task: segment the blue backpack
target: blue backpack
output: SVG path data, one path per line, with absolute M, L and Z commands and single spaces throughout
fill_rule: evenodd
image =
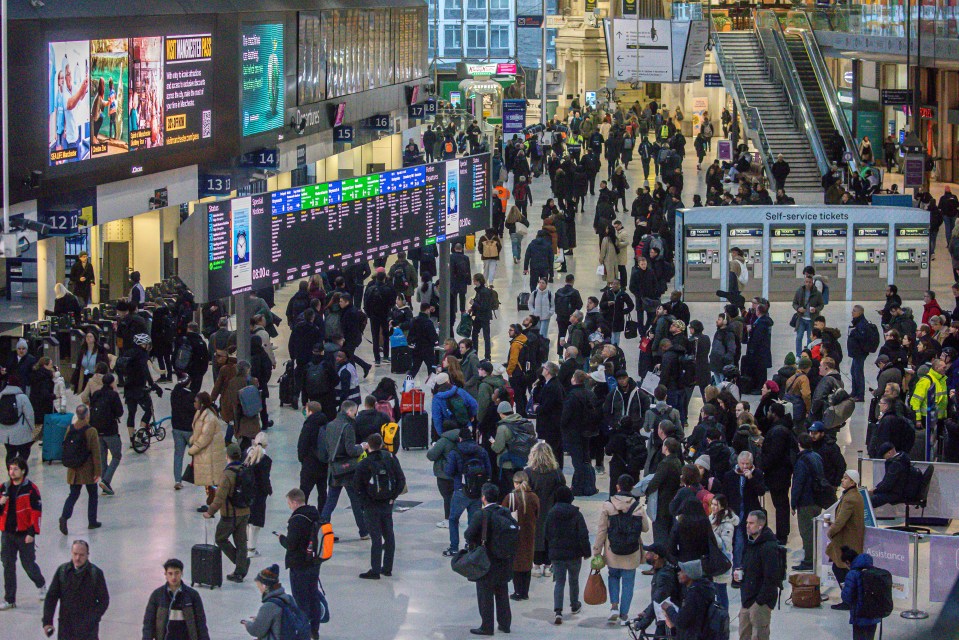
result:
M 268 602 L 276 604 L 281 610 L 281 617 L 280 632 L 276 640 L 310 640 L 311 636 L 310 620 L 290 596 L 268 598 Z

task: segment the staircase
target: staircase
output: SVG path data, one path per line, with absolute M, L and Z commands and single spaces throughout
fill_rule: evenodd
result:
M 804 131 L 795 125 L 788 98 L 782 85 L 768 74 L 763 55 L 754 31 L 716 33 L 720 46 L 717 51 L 722 60 L 720 67 L 728 66 L 734 69 L 742 90 L 739 100 L 756 109 L 761 119 L 762 135 L 766 138 L 773 161 L 781 153 L 790 167 L 790 173 L 786 183 L 787 193 L 798 191 L 821 192 L 821 175 L 809 141 Z M 735 83 L 723 73 L 724 83 L 728 91 L 735 96 L 736 90 Z
M 796 71 L 814 120 L 814 126 L 818 130 L 823 147 L 830 159 L 836 160 L 835 152 L 841 136 L 832 119 L 822 88 L 819 84 L 807 50 L 802 38 L 798 33 L 788 33 L 784 33 L 786 45 Z

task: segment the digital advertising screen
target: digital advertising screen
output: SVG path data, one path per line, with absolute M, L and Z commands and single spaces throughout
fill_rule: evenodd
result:
M 48 142 L 50 167 L 144 149 L 199 141 L 212 138 L 212 34 L 194 34 L 128 38 L 117 38 L 48 43 Z
M 282 127 L 284 123 L 285 93 L 284 70 L 284 31 L 283 24 L 243 24 L 241 48 L 242 66 L 241 79 L 242 83 L 241 106 L 243 114 L 242 127 L 243 136 L 254 135 Z
M 489 154 L 485 154 L 331 182 L 300 187 L 207 204 L 209 297 L 215 299 L 309 276 L 334 266 L 340 267 L 394 254 L 399 251 L 443 241 L 486 228 L 489 224 L 491 193 Z

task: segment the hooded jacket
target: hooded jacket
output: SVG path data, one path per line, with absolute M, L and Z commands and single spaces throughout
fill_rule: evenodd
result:
M 492 469 L 487 451 L 472 440 L 464 440 L 454 445 L 447 456 L 444 471 L 453 481 L 454 491 L 464 488 L 463 475 L 466 469 L 465 464 L 467 459 L 479 458 L 484 466 L 487 477 L 491 477 Z
M 545 539 L 546 549 L 550 562 L 559 561 L 567 561 L 590 557 L 591 552 L 588 528 L 584 517 L 578 507 L 568 503 L 555 503 L 545 518 Z
M 466 406 L 469 415 L 472 420 L 476 418 L 478 407 L 478 403 L 473 397 L 463 389 L 454 385 L 450 385 L 449 387 L 443 390 L 435 390 L 431 408 L 432 423 L 436 431 L 441 434 L 443 431 L 443 425 L 445 421 L 453 417 L 448 405 L 448 400 L 455 395 L 459 397 Z
M 536 275 L 548 275 L 552 273 L 554 257 L 552 243 L 550 239 L 548 231 L 540 230 L 537 234 L 537 236 L 527 247 L 524 258 L 524 271 L 528 271 Z
M 802 507 L 816 505 L 816 488 L 825 478 L 822 460 L 819 454 L 811 450 L 802 450 L 796 460 L 791 491 L 791 508 L 797 510 Z
M 459 440 L 460 429 L 451 429 L 443 432 L 431 446 L 426 455 L 427 459 L 433 462 L 433 473 L 436 478 L 448 480 L 452 479 L 446 472 L 446 466 L 448 462 L 450 452 L 455 448 Z
M 710 371 L 717 374 L 721 373 L 724 366 L 734 363 L 737 346 L 736 337 L 733 331 L 728 326 L 717 329 L 713 337 L 711 347 L 709 354 L 709 367 Z
M 497 455 L 497 466 L 503 469 L 521 469 L 525 464 L 525 459 L 521 465 L 509 457 L 509 444 L 517 431 L 524 432 L 536 437 L 535 426 L 527 419 L 517 413 L 511 413 L 498 422 L 494 441 L 491 446 L 492 451 Z
M 860 613 L 864 599 L 862 575 L 863 570 L 874 566 L 872 555 L 861 553 L 850 563 L 850 570 L 843 584 L 841 595 L 842 602 L 850 605 L 849 620 L 852 625 L 862 626 L 877 625 L 882 621 L 878 618 L 863 618 Z
M 614 517 L 621 513 L 627 513 L 637 499 L 630 495 L 621 495 L 617 494 L 610 497 L 608 501 L 602 503 L 598 525 L 592 548 L 592 555 L 603 555 L 608 567 L 619 569 L 636 569 L 642 561 L 643 553 L 641 546 L 635 553 L 627 555 L 618 555 L 612 552 L 607 543 L 607 537 L 610 517 Z M 643 506 L 638 506 L 633 512 L 632 517 L 643 518 L 645 514 Z M 641 531 L 646 532 L 645 520 Z
M 18 446 L 33 442 L 33 429 L 35 416 L 33 407 L 28 397 L 24 393 L 20 387 L 9 385 L 0 392 L 0 397 L 12 395 L 16 397 L 19 420 L 13 425 L 6 425 L 0 424 L 0 443 Z

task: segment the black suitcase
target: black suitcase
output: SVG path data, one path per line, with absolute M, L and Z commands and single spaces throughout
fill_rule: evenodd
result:
M 194 545 L 191 551 L 191 586 L 197 585 L 206 586 L 211 588 L 222 587 L 222 553 L 218 547 L 208 543 L 208 532 L 205 524 L 205 543 Z
M 429 413 L 408 413 L 404 415 L 401 420 L 400 438 L 403 450 L 416 449 L 426 449 L 429 445 Z
M 391 362 L 391 374 L 405 374 L 410 370 L 412 363 L 412 357 L 410 348 L 407 346 L 403 347 L 397 347 L 392 349 L 390 354 Z
M 529 310 L 529 302 L 530 292 L 521 292 L 517 298 L 517 309 L 520 311 Z
M 296 403 L 296 389 L 294 373 L 294 365 L 292 361 L 287 361 L 284 373 L 278 378 L 279 392 L 279 400 L 281 408 L 284 404 L 292 406 Z

